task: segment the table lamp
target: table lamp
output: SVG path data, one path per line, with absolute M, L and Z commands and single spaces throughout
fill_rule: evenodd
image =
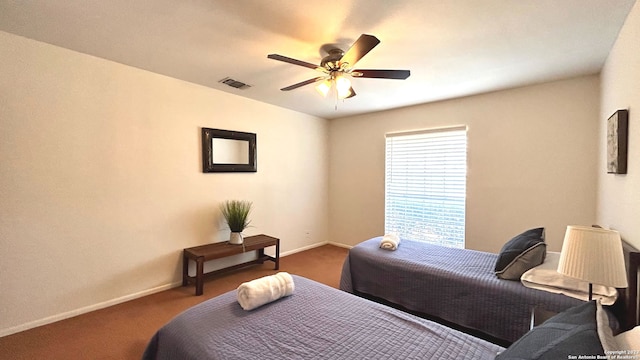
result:
M 624 288 L 628 287 L 621 238 L 617 231 L 585 226 L 568 226 L 565 235 L 557 271 L 564 275 L 584 281 L 589 283 L 589 301 L 592 301 L 592 284 L 596 284 L 618 288 Z

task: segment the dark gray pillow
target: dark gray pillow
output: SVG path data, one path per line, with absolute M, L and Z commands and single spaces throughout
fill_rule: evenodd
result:
M 585 356 L 582 358 L 598 358 L 598 355 L 604 356 L 604 351 L 597 332 L 596 309 L 596 301 L 591 301 L 584 304 L 573 307 L 551 318 L 542 324 L 534 328 L 514 343 L 504 351 L 497 355 L 495 359 L 520 359 L 545 360 L 570 359 L 569 355 L 576 356 Z
M 544 261 L 546 254 L 546 244 L 544 241 L 544 227 L 527 230 L 513 238 L 504 245 L 501 250 L 495 266 L 495 273 L 499 278 L 509 280 L 519 280 L 523 273 L 532 268 L 539 265 Z

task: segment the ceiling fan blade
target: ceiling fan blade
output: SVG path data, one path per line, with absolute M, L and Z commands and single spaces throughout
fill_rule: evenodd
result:
M 376 46 L 381 42 L 374 36 L 366 34 L 362 34 L 343 56 L 340 60 L 341 63 L 348 63 L 348 67 L 352 67 L 363 57 Z
M 351 75 L 355 77 L 372 78 L 398 79 L 407 79 L 410 75 L 410 70 L 380 70 L 360 69 L 351 71 Z
M 269 54 L 267 57 L 270 59 L 272 59 L 285 62 L 292 64 L 314 69 L 323 70 L 317 65 L 313 64 L 299 60 L 276 54 Z
M 321 80 L 325 79 L 325 77 L 318 77 L 297 83 L 281 89 L 280 90 L 284 91 L 288 91 L 307 85 L 315 82 Z

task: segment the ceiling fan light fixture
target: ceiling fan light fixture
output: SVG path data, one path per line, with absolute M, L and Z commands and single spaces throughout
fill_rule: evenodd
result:
M 336 88 L 338 95 L 339 99 L 344 99 L 348 97 L 351 93 L 350 89 L 351 87 L 351 83 L 349 79 L 342 75 L 338 75 L 335 79 Z
M 322 81 L 315 87 L 318 92 L 323 96 L 326 97 L 331 87 L 331 83 L 329 79 L 326 79 Z

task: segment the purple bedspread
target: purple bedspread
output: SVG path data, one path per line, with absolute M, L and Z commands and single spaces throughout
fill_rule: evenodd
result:
M 199 304 L 180 314 L 156 333 L 149 343 L 143 356 L 143 360 L 160 359 L 225 359 L 337 359 L 341 360 L 364 359 L 493 359 L 501 347 L 430 321 L 352 295 L 305 278 L 294 276 L 295 289 L 294 294 L 250 311 L 244 311 L 237 302 L 235 290 Z
M 396 251 L 379 249 L 381 236 L 361 243 L 350 250 L 343 266 L 340 288 L 351 293 L 364 293 L 401 306 L 407 309 L 478 331 L 503 341 L 514 342 L 530 329 L 531 311 L 534 306 L 540 306 L 550 311 L 559 312 L 583 302 L 566 296 L 524 287 L 519 281 L 501 280 L 493 272 L 498 255 L 490 253 L 432 245 L 427 243 L 403 240 Z

